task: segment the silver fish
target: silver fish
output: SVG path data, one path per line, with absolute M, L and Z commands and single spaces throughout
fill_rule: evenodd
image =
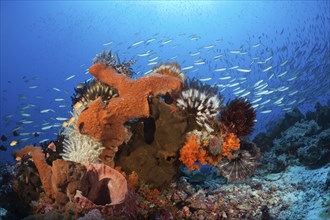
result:
M 53 87 L 53 90 L 60 92 L 61 90 L 55 87 Z
M 183 70 L 188 70 L 193 68 L 195 66 L 191 65 L 193 66 L 188 66 L 181 69 Z
M 266 72 L 272 69 L 272 66 L 269 66 L 269 67 L 263 70 L 262 71 L 262 72 Z
M 42 127 L 41 130 L 47 130 L 52 128 L 53 126 L 54 125 L 50 125 L 48 126 Z
M 104 42 L 103 46 L 107 46 L 112 44 L 114 42 L 110 41 L 105 43 Z
M 159 57 L 158 56 L 149 60 L 147 61 L 152 62 L 158 59 Z
M 75 77 L 77 75 L 72 75 L 68 77 L 65 79 L 67 81 Z
M 272 112 L 272 110 L 263 110 L 265 111 L 261 111 L 260 113 L 265 114 Z
M 202 81 L 202 82 L 211 80 L 213 78 L 209 77 L 211 78 L 206 78 L 200 79 L 198 80 Z
M 226 68 L 219 68 L 217 69 L 213 70 L 216 72 L 226 71 Z
M 253 70 L 247 69 L 235 69 L 240 72 L 247 73 L 251 72 Z
M 218 78 L 221 80 L 226 80 L 232 78 L 229 76 L 225 77 Z
M 288 73 L 288 71 L 284 71 L 284 72 L 278 75 L 278 77 L 281 77 Z
M 260 46 L 262 44 L 260 43 L 256 44 L 255 44 L 251 46 L 251 47 L 255 48 Z
M 60 117 L 56 117 L 56 120 L 61 121 L 67 121 L 68 119 L 69 118 Z
M 142 41 L 139 41 L 135 43 L 134 43 L 130 46 L 132 47 L 136 46 L 144 42 L 144 40 L 140 40 Z

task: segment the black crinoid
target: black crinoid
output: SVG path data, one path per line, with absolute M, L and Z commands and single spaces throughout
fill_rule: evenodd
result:
M 102 101 L 105 102 L 112 98 L 113 97 L 117 97 L 118 95 L 118 91 L 112 87 L 109 86 L 104 83 L 103 83 L 96 79 L 94 79 L 84 83 L 78 85 L 78 87 L 74 89 L 76 91 L 75 92 L 71 98 L 72 100 L 72 106 L 79 102 L 86 106 L 91 102 L 95 100 L 99 97 L 101 97 Z
M 244 136 L 248 135 L 252 133 L 255 122 L 256 117 L 256 113 L 250 102 L 246 99 L 242 98 L 238 98 L 229 102 L 226 107 L 221 110 L 220 115 L 220 119 L 221 123 L 223 123 L 231 133 L 235 133 L 238 136 Z
M 78 85 L 73 96 L 71 97 L 72 101 L 72 106 L 79 102 L 80 102 L 86 106 L 86 105 L 95 100 L 99 97 L 101 97 L 102 101 L 105 102 L 109 100 L 110 98 L 118 96 L 118 91 L 104 83 L 103 83 L 96 79 L 93 79 L 89 81 Z M 120 62 L 120 61 L 117 55 L 112 54 L 111 49 L 106 54 L 104 50 L 93 59 L 93 64 L 100 63 L 113 68 L 119 73 L 125 74 L 131 77 L 134 73 L 131 67 L 135 62 L 133 59 L 128 62 Z
M 195 119 L 198 126 L 204 128 L 206 131 L 211 132 L 215 129 L 212 128 L 212 123 L 214 119 L 219 112 L 222 101 L 222 96 L 218 92 L 218 88 L 215 86 L 211 86 L 207 84 L 201 82 L 195 79 L 190 80 L 186 80 L 183 89 L 179 95 L 178 99 L 176 100 L 176 104 L 179 109 L 191 116 Z
M 261 159 L 260 149 L 252 142 L 241 140 L 240 145 L 240 149 L 233 153 L 233 156 L 231 160 L 223 159 L 219 162 L 217 166 L 220 172 L 220 174 L 227 178 L 228 182 L 243 182 L 247 180 L 255 171 L 259 163 L 260 157 Z
M 101 63 L 107 66 L 110 66 L 115 69 L 118 73 L 122 73 L 127 75 L 130 77 L 135 74 L 132 69 L 131 66 L 136 62 L 135 60 L 131 60 L 128 62 L 120 62 L 118 55 L 112 54 L 111 48 L 107 54 L 103 49 L 102 52 L 100 54 L 96 54 L 96 55 L 92 62 L 93 64 L 100 63 Z

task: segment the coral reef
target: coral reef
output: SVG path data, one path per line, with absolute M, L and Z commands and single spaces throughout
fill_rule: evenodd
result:
M 124 123 L 132 119 L 139 118 L 148 117 L 150 114 L 148 101 L 148 97 L 153 96 L 176 92 L 180 91 L 181 87 L 181 79 L 175 77 L 153 73 L 147 76 L 134 80 L 129 78 L 123 74 L 118 74 L 114 68 L 106 66 L 100 63 L 96 63 L 89 70 L 91 74 L 104 83 L 117 89 L 119 94 L 119 97 L 112 98 L 107 104 L 103 103 L 100 98 L 90 103 L 87 108 L 81 114 L 78 119 L 77 128 L 82 134 L 87 134 L 94 138 L 95 140 L 103 142 L 105 149 L 101 155 L 100 158 L 103 162 L 111 166 L 114 166 L 113 160 L 118 148 L 124 141 L 127 132 Z
M 264 158 L 267 163 L 269 169 L 273 172 L 279 172 L 284 170 L 287 166 L 292 165 L 303 165 L 307 166 L 311 168 L 317 168 L 325 165 L 330 162 L 330 144 L 330 129 L 322 130 L 314 120 L 310 121 L 303 121 L 295 123 L 294 125 L 282 133 L 282 136 L 273 140 L 273 147 L 268 151 L 264 153 Z
M 257 167 L 260 156 L 260 150 L 255 144 L 242 138 L 252 132 L 256 113 L 249 102 L 244 99 L 232 100 L 224 110 L 221 105 L 222 97 L 218 92 L 217 87 L 204 84 L 197 80 L 186 80 L 178 63 L 161 63 L 153 68 L 151 74 L 135 79 L 131 78 L 133 73 L 131 66 L 135 61 L 121 62 L 110 50 L 107 54 L 103 51 L 93 61 L 89 71 L 96 79 L 78 85 L 72 98 L 72 117 L 63 123 L 57 140 L 43 143 L 41 147 L 28 146 L 15 152 L 13 156 L 18 161 L 10 176 L 12 185 L 6 185 L 15 198 L 22 198 L 19 205 L 28 208 L 25 213 L 18 212 L 17 216 L 22 217 L 31 214 L 28 219 L 199 219 L 271 217 L 280 201 L 274 199 L 274 204 L 265 204 L 267 200 L 272 198 L 272 193 L 261 191 L 262 199 L 251 198 L 253 188 L 263 188 L 260 182 L 250 185 L 256 179 L 250 179 Z M 238 197 L 235 186 L 231 188 L 229 182 L 244 182 L 245 191 L 240 191 Z M 17 210 L 1 204 L 0 210 L 8 216 Z M 305 150 L 310 153 L 315 150 L 310 148 Z M 326 133 L 323 138 L 326 143 Z
M 262 132 L 258 134 L 257 134 L 253 141 L 254 142 L 260 147 L 262 152 L 263 152 L 270 149 L 273 145 L 272 141 L 276 138 L 280 137 L 282 132 L 283 131 L 287 129 L 291 126 L 305 117 L 300 111 L 299 109 L 294 109 L 290 112 L 287 112 L 283 118 L 271 123 L 271 127 L 269 128 L 267 132 Z
M 327 105 L 322 106 L 320 103 L 316 103 L 314 112 L 310 111 L 309 110 L 306 114 L 306 120 L 312 120 L 316 121 L 319 126 L 323 129 L 325 129 L 330 128 L 330 99 L 327 104 Z

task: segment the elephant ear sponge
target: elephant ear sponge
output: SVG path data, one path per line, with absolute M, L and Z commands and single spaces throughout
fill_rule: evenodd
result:
M 221 112 L 220 115 L 220 121 L 228 128 L 229 132 L 234 133 L 238 136 L 246 136 L 252 133 L 255 122 L 256 117 L 256 113 L 250 102 L 248 100 L 241 98 L 240 98 L 232 100 Z

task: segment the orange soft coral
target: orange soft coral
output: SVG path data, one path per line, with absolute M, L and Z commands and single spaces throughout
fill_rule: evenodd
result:
M 179 160 L 183 162 L 189 169 L 191 171 L 196 169 L 200 169 L 200 167 L 194 162 L 199 162 L 204 165 L 208 162 L 206 161 L 207 153 L 204 149 L 201 148 L 198 138 L 198 136 L 194 135 L 192 135 L 188 137 L 186 142 L 184 146 L 181 148 L 180 152 L 180 156 Z
M 199 138 L 195 135 L 191 135 L 193 136 L 188 137 L 186 142 L 184 146 L 181 148 L 180 152 L 180 156 L 179 160 L 183 162 L 189 169 L 191 171 L 195 169 L 198 169 L 198 165 L 195 164 L 196 160 L 197 162 L 197 158 L 199 151 L 200 145 L 197 140 Z
M 225 137 L 224 140 L 222 147 L 222 152 L 220 153 L 224 156 L 225 156 L 230 160 L 232 158 L 232 154 L 231 152 L 240 148 L 240 141 L 238 137 L 236 137 L 234 133 L 231 133 Z
M 161 74 L 165 71 L 155 72 L 144 77 L 134 80 L 130 78 L 126 75 L 117 73 L 115 69 L 106 66 L 102 64 L 98 63 L 89 68 L 89 72 L 102 82 L 118 90 L 119 96 L 111 99 L 106 105 L 100 98 L 89 104 L 87 109 L 82 112 L 78 119 L 77 127 L 81 133 L 90 135 L 95 139 L 103 142 L 105 149 L 100 156 L 101 161 L 113 167 L 113 158 L 118 149 L 118 146 L 122 144 L 125 139 L 127 132 L 124 123 L 129 120 L 136 118 L 149 117 L 150 114 L 148 101 L 148 97 L 163 94 L 177 92 L 181 90 L 181 78 Z

